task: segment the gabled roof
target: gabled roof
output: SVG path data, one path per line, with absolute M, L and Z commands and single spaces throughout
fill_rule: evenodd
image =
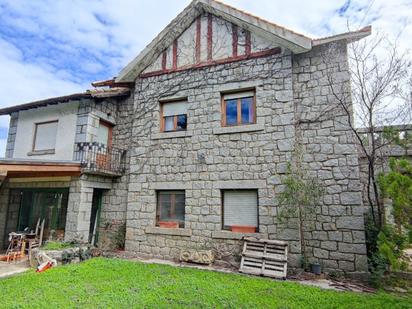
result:
M 312 47 L 312 39 L 250 14 L 214 0 L 194 0 L 163 30 L 160 33 L 147 47 L 121 71 L 115 81 L 118 83 L 125 82 L 133 82 L 142 71 L 155 60 L 157 56 L 171 44 L 186 29 L 192 24 L 198 16 L 205 12 L 213 14 L 249 31 L 254 32 L 265 38 L 269 41 L 273 41 L 289 49 L 295 53 L 301 53 L 309 51 Z
M 114 84 L 133 83 L 142 71 L 149 65 L 154 62 L 159 55 L 166 49 L 194 22 L 197 17 L 203 13 L 209 13 L 222 18 L 242 28 L 255 33 L 266 39 L 270 42 L 274 42 L 283 47 L 287 48 L 296 54 L 303 53 L 311 50 L 313 46 L 325 44 L 340 40 L 344 40 L 349 43 L 363 38 L 371 34 L 371 25 L 357 31 L 354 31 L 314 40 L 308 37 L 258 17 L 215 0 L 193 0 L 169 25 L 160 32 L 156 38 L 139 53 L 137 57 L 130 62 L 110 83 Z

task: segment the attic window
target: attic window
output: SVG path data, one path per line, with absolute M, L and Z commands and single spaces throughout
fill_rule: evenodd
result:
M 187 100 L 180 100 L 182 101 L 165 102 L 161 103 L 160 109 L 161 111 L 161 122 L 160 126 L 162 132 L 185 131 L 187 127 Z
M 35 124 L 35 131 L 33 145 L 33 151 L 54 151 L 56 142 L 57 129 L 58 121 L 53 121 L 38 123 Z

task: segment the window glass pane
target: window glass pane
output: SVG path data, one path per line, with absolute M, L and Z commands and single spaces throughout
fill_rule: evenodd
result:
M 158 221 L 157 223 L 159 224 L 163 222 L 175 222 L 179 224 L 179 227 L 184 227 L 185 211 L 185 195 L 184 191 L 159 191 L 158 194 L 158 206 L 157 204 Z
M 225 190 L 223 193 L 223 197 L 224 226 L 229 227 L 233 225 L 237 225 L 252 226 L 257 227 L 257 190 Z
M 57 126 L 58 122 L 54 122 L 40 124 L 36 124 L 36 132 L 34 150 L 50 150 L 55 149 L 56 138 L 57 130 Z
M 187 115 L 178 115 L 177 118 L 177 130 L 186 130 L 187 126 Z
M 64 233 L 66 222 L 68 199 L 68 190 L 63 190 L 49 191 L 30 189 L 31 190 L 21 192 L 23 196 L 22 210 L 20 213 L 19 228 L 21 230 L 29 226 L 30 230 L 34 230 L 38 219 L 45 219 L 44 235 L 44 239 L 46 239 L 50 236 L 52 231 L 60 238 L 64 236 Z M 29 212 L 25 211 L 26 207 L 29 207 L 30 211 Z
M 176 202 L 175 209 L 175 217 L 179 222 L 180 223 L 184 223 L 185 213 L 185 195 L 182 191 L 182 193 L 176 193 L 175 198 L 175 204 Z
M 169 117 L 164 117 L 164 131 L 173 131 L 174 129 L 174 116 L 167 116 Z
M 237 100 L 228 100 L 224 102 L 226 103 L 226 125 L 230 126 L 231 125 L 236 125 L 237 123 Z
M 160 221 L 169 221 L 171 217 L 171 195 L 169 194 L 160 194 L 159 197 L 159 205 L 160 209 L 159 217 Z
M 247 98 L 242 98 L 241 101 L 241 108 L 242 124 L 252 123 L 254 122 L 253 111 L 253 98 L 251 97 Z

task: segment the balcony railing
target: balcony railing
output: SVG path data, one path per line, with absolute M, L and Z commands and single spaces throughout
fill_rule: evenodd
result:
M 113 147 L 107 147 L 106 145 L 95 142 L 90 143 L 87 142 L 75 143 L 75 161 L 79 161 L 84 171 L 90 173 L 101 174 L 120 175 L 124 173 L 125 167 L 125 157 L 126 151 L 124 150 Z

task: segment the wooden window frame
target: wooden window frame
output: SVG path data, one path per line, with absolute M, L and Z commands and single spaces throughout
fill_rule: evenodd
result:
M 113 141 L 113 131 L 114 125 L 110 122 L 103 119 L 100 119 L 99 122 L 99 126 L 103 125 L 104 126 L 108 128 L 108 137 L 107 146 L 106 144 L 107 149 L 111 149 Z
M 222 127 L 227 127 L 242 126 L 256 124 L 256 93 L 255 89 L 248 89 L 250 90 L 245 90 L 233 92 L 222 93 L 221 96 L 221 123 Z M 227 123 L 226 112 L 226 100 L 224 99 L 225 95 L 231 94 L 236 95 L 238 92 L 239 94 L 246 91 L 252 91 L 253 93 L 252 108 L 253 118 L 253 122 L 249 123 L 242 123 L 241 106 L 241 100 L 245 98 L 250 98 L 247 96 L 239 96 L 241 97 L 234 99 L 230 99 L 233 100 L 237 100 L 237 123 L 232 125 L 228 125 Z
M 51 120 L 49 121 L 39 122 L 35 123 L 34 135 L 33 137 L 32 148 L 32 152 L 36 152 L 51 151 L 55 151 L 55 149 L 56 145 L 55 144 L 54 148 L 48 149 L 35 149 L 37 134 L 39 124 L 40 125 L 48 124 L 53 123 L 57 123 L 58 126 L 58 119 L 55 120 Z M 56 143 L 57 141 L 57 136 L 56 138 Z M 56 133 L 57 135 L 57 132 Z
M 257 201 L 257 220 L 256 233 L 259 233 L 259 228 L 260 224 L 259 219 L 259 190 L 255 188 L 252 188 L 248 189 L 221 189 L 221 229 L 227 231 L 231 231 L 231 230 L 229 226 L 225 226 L 224 217 L 224 208 L 225 210 L 224 201 L 224 193 L 228 191 L 256 191 Z
M 157 190 L 156 193 L 156 226 L 159 226 L 160 219 L 161 215 L 160 194 L 163 193 L 168 192 L 171 196 L 171 201 L 170 199 L 171 205 L 171 214 L 173 210 L 173 212 L 176 217 L 176 193 L 183 194 L 185 198 L 184 201 L 184 209 L 186 206 L 186 194 L 185 190 Z M 182 227 L 179 221 L 179 228 L 184 228 L 184 221 Z
M 187 121 L 188 117 L 187 113 L 185 114 L 174 115 L 173 118 L 173 122 L 174 126 L 173 125 L 173 130 L 170 130 L 166 131 L 165 128 L 165 117 L 163 114 L 163 105 L 165 104 L 179 102 L 185 101 L 187 105 L 187 100 L 185 99 L 181 99 L 183 100 L 164 101 L 160 102 L 160 132 L 164 133 L 173 132 L 187 131 Z M 186 128 L 184 129 L 179 129 L 177 128 L 177 124 L 178 116 L 181 116 L 184 115 L 186 116 Z M 167 117 L 171 117 L 173 116 L 165 116 Z

